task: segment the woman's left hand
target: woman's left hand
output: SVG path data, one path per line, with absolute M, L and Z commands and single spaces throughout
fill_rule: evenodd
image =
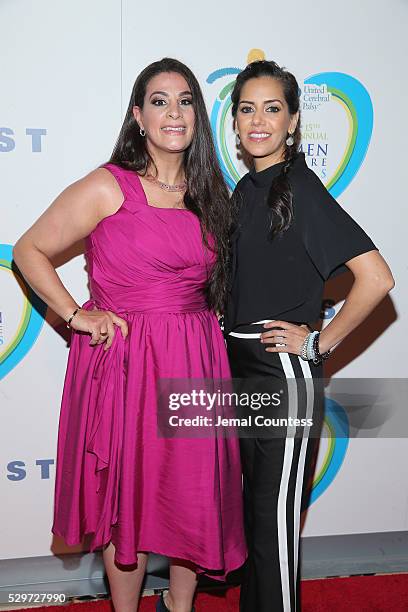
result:
M 275 321 L 264 324 L 264 327 L 270 331 L 263 332 L 260 339 L 261 343 L 269 345 L 269 344 L 278 345 L 276 346 L 267 346 L 265 350 L 268 352 L 279 352 L 292 353 L 297 355 L 301 354 L 302 345 L 306 337 L 311 332 L 307 325 L 296 325 L 288 322 L 280 321 Z

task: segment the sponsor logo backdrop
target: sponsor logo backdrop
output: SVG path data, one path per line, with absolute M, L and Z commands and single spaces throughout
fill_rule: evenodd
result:
M 59 404 L 67 355 L 66 339 L 60 322 L 12 270 L 11 246 L 63 188 L 108 159 L 124 115 L 135 77 L 146 64 L 167 55 L 179 58 L 193 68 L 203 87 L 221 164 L 231 189 L 246 170 L 236 155 L 230 112 L 230 92 L 236 75 L 249 59 L 264 56 L 288 67 L 299 78 L 303 133 L 302 148 L 310 165 L 334 196 L 365 228 L 391 265 L 398 284 L 391 300 L 381 309 L 370 327 L 356 333 L 356 350 L 347 344 L 349 359 L 339 360 L 334 375 L 346 377 L 407 377 L 403 338 L 407 337 L 404 245 L 407 214 L 404 199 L 403 147 L 405 123 L 397 112 L 408 91 L 401 77 L 407 44 L 403 27 L 408 11 L 403 3 L 360 2 L 357 7 L 349 0 L 343 1 L 341 11 L 319 0 L 311 6 L 297 1 L 287 6 L 262 0 L 253 6 L 211 0 L 204 6 L 173 7 L 163 0 L 156 1 L 154 9 L 123 0 L 57 3 L 46 0 L 40 6 L 18 0 L 1 3 L 0 19 L 10 26 L 3 31 L 2 73 L 6 86 L 0 101 L 0 160 L 3 208 L 0 226 L 0 389 L 1 414 L 0 443 L 0 490 L 3 501 L 0 516 L 0 559 L 43 555 L 66 550 L 62 543 L 50 537 Z M 404 469 L 408 446 L 406 439 L 349 440 L 335 435 L 346 421 L 339 421 L 339 407 L 328 401 L 326 425 L 333 438 L 322 441 L 304 536 L 400 530 L 408 529 Z M 65 263 L 68 253 L 59 268 L 63 281 L 79 303 L 89 298 L 82 254 Z M 329 287 L 321 318 L 327 323 L 342 303 Z M 379 31 L 384 42 L 378 54 Z M 20 32 L 18 45 L 14 33 L 18 26 Z

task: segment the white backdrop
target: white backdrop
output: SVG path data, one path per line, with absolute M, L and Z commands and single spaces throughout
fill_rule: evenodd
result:
M 0 119 L 0 160 L 2 213 L 0 227 L 0 378 L 1 425 L 0 434 L 0 559 L 36 556 L 64 550 L 61 542 L 52 543 L 51 530 L 56 435 L 67 348 L 55 315 L 49 312 L 45 323 L 30 309 L 10 269 L 10 247 L 64 187 L 108 159 L 121 125 L 135 77 L 146 64 L 169 55 L 188 63 L 202 83 L 217 138 L 220 155 L 230 181 L 243 170 L 235 160 L 227 109 L 229 97 L 223 97 L 223 88 L 234 80 L 234 69 L 244 68 L 250 50 L 256 48 L 297 74 L 302 91 L 304 143 L 309 163 L 331 188 L 343 206 L 364 226 L 391 266 L 397 283 L 391 299 L 379 309 L 371 324 L 375 340 L 366 326 L 354 334 L 354 345 L 344 343 L 352 358 L 344 365 L 338 356 L 337 377 L 408 377 L 404 352 L 408 335 L 405 248 L 408 215 L 404 199 L 406 123 L 403 111 L 408 92 L 405 78 L 407 5 L 403 0 L 355 2 L 344 0 L 338 9 L 324 1 L 281 3 L 261 0 L 255 5 L 208 1 L 205 5 L 177 5 L 160 0 L 151 5 L 122 0 L 53 2 L 49 0 L 1 0 L 0 13 L 2 32 Z M 332 441 L 333 458 L 326 461 L 327 442 L 322 444 L 314 493 L 304 536 L 408 530 L 406 475 L 407 439 L 400 439 Z M 78 302 L 89 298 L 82 254 L 58 269 L 66 285 Z M 352 155 L 341 177 L 337 171 L 346 152 Z M 310 98 L 312 84 L 320 83 L 318 104 Z M 374 120 L 370 139 L 370 116 L 372 104 Z M 353 345 L 368 348 L 353 353 Z

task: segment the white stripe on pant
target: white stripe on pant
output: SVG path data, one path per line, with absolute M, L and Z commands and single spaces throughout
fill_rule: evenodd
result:
M 294 437 L 296 426 L 288 423 L 286 439 L 264 440 L 256 438 L 241 440 L 241 448 L 243 461 L 246 526 L 249 551 L 249 557 L 244 576 L 240 608 L 242 612 L 286 612 L 299 611 L 301 606 L 298 590 L 299 582 L 299 533 L 302 499 L 305 494 L 304 485 L 311 473 L 313 454 L 317 441 L 309 439 L 310 427 L 302 428 L 302 438 Z M 270 366 L 271 376 L 293 381 L 288 386 L 288 418 L 314 418 L 315 404 L 318 400 L 313 379 L 321 375 L 321 368 L 310 369 L 309 364 L 298 357 L 287 353 L 266 353 L 264 345 L 257 341 L 260 333 L 254 334 L 251 329 L 250 336 L 240 331 L 228 336 L 227 343 L 233 378 L 250 378 L 255 376 L 258 363 L 260 375 L 265 376 L 265 370 Z

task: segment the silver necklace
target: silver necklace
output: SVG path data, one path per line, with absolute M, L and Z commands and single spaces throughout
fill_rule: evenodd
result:
M 168 192 L 181 192 L 186 190 L 187 188 L 187 183 L 185 180 L 181 183 L 172 185 L 159 180 L 158 178 L 154 177 L 151 175 L 146 175 L 146 179 L 155 184 L 156 184 L 162 189 Z

